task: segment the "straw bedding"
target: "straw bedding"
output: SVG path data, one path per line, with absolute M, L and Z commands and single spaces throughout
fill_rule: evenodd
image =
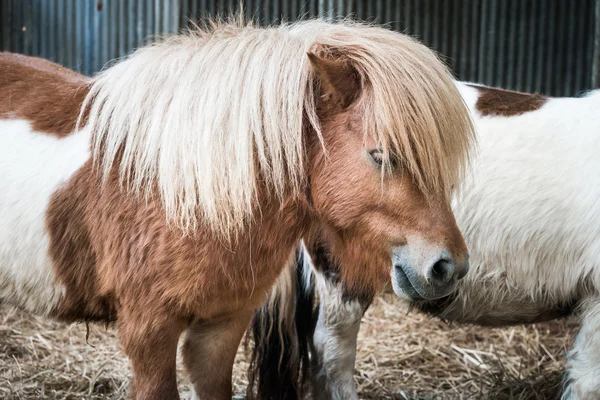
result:
M 359 340 L 356 380 L 361 399 L 555 399 L 560 391 L 565 354 L 572 342 L 577 326 L 575 318 L 535 325 L 493 329 L 476 327 L 450 326 L 414 312 L 409 312 L 402 302 L 391 295 L 385 295 L 378 299 L 364 318 Z M 131 375 L 127 359 L 120 350 L 115 328 L 90 324 L 88 333 L 85 324 L 67 325 L 32 316 L 3 305 L 0 309 L 0 399 L 127 399 L 128 381 Z M 234 393 L 242 394 L 246 386 L 244 353 L 241 348 L 234 369 Z M 180 363 L 180 388 L 183 398 L 189 398 L 188 385 Z

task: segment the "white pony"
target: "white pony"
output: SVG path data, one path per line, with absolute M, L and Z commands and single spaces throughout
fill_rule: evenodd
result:
M 598 118 L 600 91 L 592 91 L 579 98 L 550 98 L 458 82 L 458 86 L 475 122 L 480 148 L 473 161 L 473 169 L 453 203 L 453 209 L 470 251 L 471 269 L 454 294 L 436 301 L 423 302 L 417 291 L 404 297 L 421 310 L 438 316 L 446 320 L 496 326 L 539 322 L 580 311 L 581 327 L 568 359 L 563 399 L 600 399 L 600 156 L 600 122 Z M 256 348 L 255 359 L 275 356 L 274 348 L 289 346 L 285 354 L 290 358 L 304 356 L 307 372 L 302 376 L 265 377 L 252 369 L 251 376 L 255 381 L 279 381 L 281 385 L 296 385 L 301 389 L 306 381 L 311 381 L 314 399 L 357 399 L 353 377 L 357 336 L 361 317 L 373 299 L 352 297 L 339 279 L 340 264 L 318 243 L 308 245 L 297 266 L 299 292 L 294 322 L 284 309 L 276 316 L 265 307 L 255 319 L 264 326 L 277 319 L 289 322 L 276 324 L 268 343 Z M 318 310 L 312 309 L 311 296 L 316 289 L 319 296 Z M 256 340 L 264 340 L 269 333 L 256 329 L 256 322 L 254 332 Z M 314 331 L 306 327 L 307 321 L 316 324 Z M 284 346 L 277 343 L 282 334 Z

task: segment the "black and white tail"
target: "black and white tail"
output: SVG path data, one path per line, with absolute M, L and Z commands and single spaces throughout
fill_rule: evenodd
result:
M 267 300 L 256 313 L 250 328 L 250 336 L 254 344 L 248 375 L 249 383 L 247 393 L 249 400 L 299 400 L 304 398 L 308 389 L 310 361 L 313 334 L 318 316 L 318 307 L 315 301 L 315 284 L 309 257 L 303 246 L 299 246 L 295 260 L 283 273 Z

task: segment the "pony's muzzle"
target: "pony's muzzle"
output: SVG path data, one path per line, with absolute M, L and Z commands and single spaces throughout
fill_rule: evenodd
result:
M 468 257 L 462 257 L 464 260 L 459 260 L 444 251 L 429 260 L 412 260 L 400 251 L 393 251 L 392 285 L 395 293 L 401 297 L 414 301 L 425 300 L 431 300 L 447 296 L 456 289 L 458 281 L 467 274 L 469 267 Z

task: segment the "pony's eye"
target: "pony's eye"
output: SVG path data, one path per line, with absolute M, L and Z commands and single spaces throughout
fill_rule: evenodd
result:
M 382 167 L 384 163 L 384 155 L 382 150 L 378 149 L 373 149 L 368 152 L 370 158 L 371 158 L 372 162 L 376 164 L 377 166 Z M 392 170 L 397 171 L 399 164 L 399 159 L 394 155 L 390 153 L 389 166 Z
M 375 150 L 370 150 L 368 153 L 372 161 L 377 165 L 381 167 L 383 164 L 383 153 L 382 151 L 378 149 L 373 149 Z

